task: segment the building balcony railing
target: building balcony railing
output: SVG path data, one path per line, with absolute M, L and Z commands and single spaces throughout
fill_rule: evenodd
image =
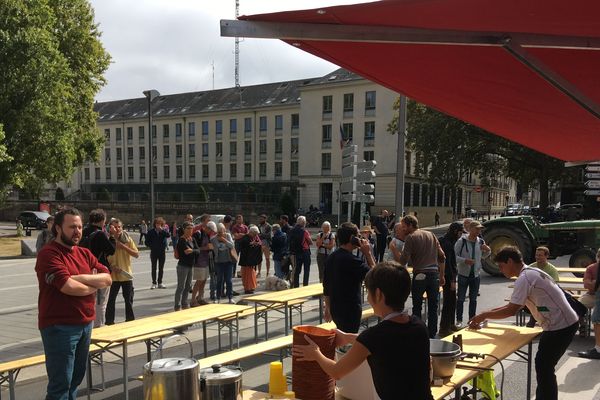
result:
M 262 160 L 266 160 L 267 158 L 267 154 L 265 153 L 260 153 L 259 155 L 259 159 Z
M 323 141 L 321 147 L 323 149 L 330 149 L 332 145 L 330 140 L 328 141 Z
M 252 154 L 244 154 L 244 160 L 247 161 L 251 161 L 252 159 Z
M 375 145 L 375 139 L 373 138 L 365 138 L 364 141 L 364 147 L 374 147 Z
M 292 127 L 291 130 L 291 134 L 292 136 L 296 136 L 299 135 L 299 127 Z
M 343 118 L 353 118 L 353 110 L 349 110 L 347 111 L 343 111 Z
M 251 138 L 252 136 L 252 132 L 250 131 L 245 131 L 244 134 L 244 138 Z
M 280 152 L 276 153 L 275 154 L 275 160 L 281 160 L 282 158 L 282 153 Z
M 328 120 L 326 121 L 332 120 L 332 112 L 323 112 L 322 115 L 322 120 Z

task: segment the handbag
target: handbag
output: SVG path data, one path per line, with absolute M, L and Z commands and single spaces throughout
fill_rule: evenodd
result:
M 231 248 L 230 251 L 230 253 L 231 261 L 237 264 L 239 260 L 238 254 L 235 248 Z
M 570 293 L 561 288 L 561 289 L 564 294 L 567 301 L 574 311 L 575 311 L 579 318 L 585 317 L 587 315 L 588 309 L 587 307 L 578 300 L 573 297 Z

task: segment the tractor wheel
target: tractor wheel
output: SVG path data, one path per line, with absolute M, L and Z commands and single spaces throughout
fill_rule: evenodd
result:
M 574 252 L 571 256 L 569 260 L 569 268 L 584 268 L 591 264 L 595 262 L 596 254 L 591 249 L 587 248 L 583 248 Z M 577 277 L 582 277 L 585 275 L 582 273 L 572 273 Z
M 484 271 L 493 276 L 503 276 L 494 260 L 495 255 L 503 248 L 507 246 L 515 246 L 520 250 L 526 263 L 530 263 L 533 259 L 532 250 L 534 246 L 532 238 L 516 226 L 505 226 L 499 227 L 489 227 L 484 232 L 484 238 L 487 244 L 491 249 L 491 255 L 487 259 L 483 260 L 482 265 Z

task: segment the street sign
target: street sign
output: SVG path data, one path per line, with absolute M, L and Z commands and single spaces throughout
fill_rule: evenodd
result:
M 586 188 L 595 189 L 600 189 L 600 180 L 593 180 L 591 181 L 586 181 L 585 184 Z
M 600 179 L 600 173 L 586 173 L 585 176 L 585 178 L 590 179 Z
M 350 194 L 342 194 L 341 199 L 343 200 L 341 201 L 346 201 L 351 202 L 355 201 L 356 197 L 357 196 L 353 193 L 348 193 Z
M 360 194 L 373 193 L 375 190 L 375 186 L 371 184 L 365 184 L 359 183 L 356 187 L 354 191 L 358 194 Z
M 357 155 L 355 154 L 353 155 L 352 155 L 345 157 L 342 158 L 342 167 L 347 167 L 345 166 L 353 165 L 357 163 Z
M 342 157 L 346 157 L 357 153 L 358 147 L 357 145 L 352 145 L 348 146 L 345 146 L 342 151 Z
M 352 179 L 352 180 L 346 182 L 342 182 L 341 187 L 341 192 L 344 193 L 354 192 L 356 188 L 356 180 Z
M 600 172 L 600 165 L 587 165 L 585 169 L 588 172 Z
M 373 203 L 375 200 L 374 196 L 370 194 L 358 194 L 360 195 L 356 195 L 356 200 L 357 202 L 366 203 Z
M 600 196 L 600 190 L 585 190 L 584 193 L 585 195 L 590 196 Z
M 481 186 L 477 186 L 475 189 L 476 192 L 479 193 L 480 193 L 482 189 Z
M 351 165 L 342 168 L 342 176 L 343 178 L 348 177 L 355 177 L 356 175 L 356 165 Z
M 374 182 L 375 180 L 376 175 L 374 171 L 363 171 L 355 175 L 356 176 L 357 182 Z
M 374 160 L 370 160 L 372 161 L 365 161 L 359 162 L 357 163 L 357 167 L 360 171 L 360 169 L 365 170 L 372 170 L 376 168 L 377 162 Z

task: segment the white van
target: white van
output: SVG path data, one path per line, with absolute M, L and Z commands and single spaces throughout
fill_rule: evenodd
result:
M 223 214 L 216 214 L 214 215 L 210 215 L 210 221 L 212 221 L 216 224 L 220 222 L 224 219 L 225 215 Z M 200 224 L 200 215 L 193 220 L 194 225 L 196 225 Z

